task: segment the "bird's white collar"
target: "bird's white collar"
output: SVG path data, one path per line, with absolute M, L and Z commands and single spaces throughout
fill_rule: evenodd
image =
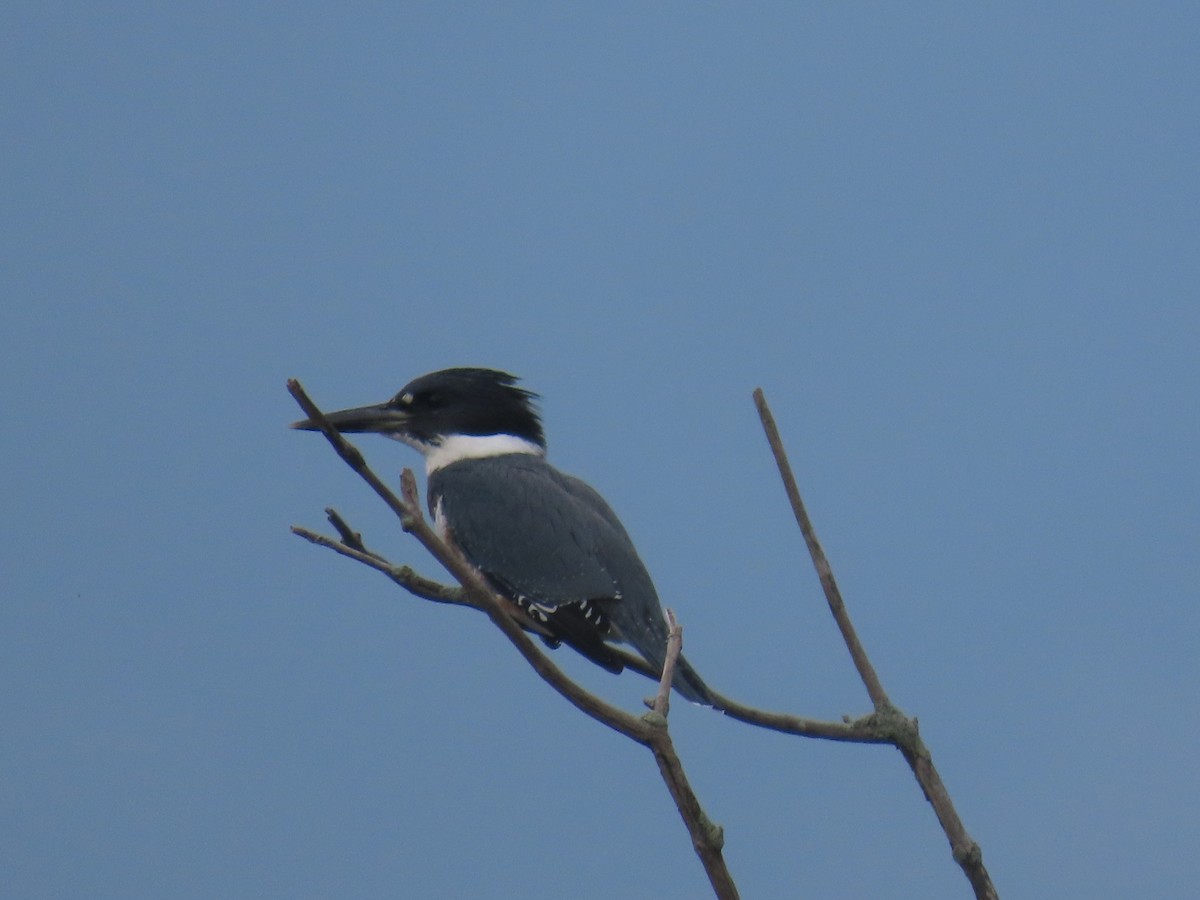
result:
M 435 445 L 423 445 L 418 447 L 424 455 L 427 475 L 456 462 L 467 459 L 475 459 L 517 453 L 544 456 L 546 450 L 538 444 L 513 435 L 496 434 L 494 435 L 450 435 Z

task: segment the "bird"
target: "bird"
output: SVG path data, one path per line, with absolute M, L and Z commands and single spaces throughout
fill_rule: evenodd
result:
M 535 393 L 518 386 L 518 377 L 497 369 L 462 367 L 439 370 L 413 379 L 385 403 L 341 410 L 324 415 L 332 427 L 342 433 L 376 433 L 411 446 L 423 455 L 427 479 L 427 505 L 438 533 L 456 545 L 493 588 L 544 628 L 548 646 L 567 645 L 606 670 L 619 674 L 625 665 L 609 641 L 628 642 L 659 673 L 666 659 L 667 627 L 654 583 L 621 521 L 600 494 L 583 480 L 558 470 L 546 460 L 547 444 Z M 699 705 L 714 706 L 714 694 L 683 656 L 677 658 L 672 687 L 684 698 Z M 311 418 L 293 423 L 295 429 L 314 431 L 321 427 Z

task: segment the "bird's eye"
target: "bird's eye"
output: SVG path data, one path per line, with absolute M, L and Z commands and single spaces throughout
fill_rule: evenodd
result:
M 412 405 L 414 398 L 413 394 L 410 392 L 404 392 L 395 398 L 395 404 L 402 407 L 407 407 Z

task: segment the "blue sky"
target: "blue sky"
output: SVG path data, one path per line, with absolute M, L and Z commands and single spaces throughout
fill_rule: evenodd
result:
M 701 897 L 707 884 L 649 757 L 552 695 L 480 616 L 414 601 L 377 575 L 290 536 L 291 523 L 320 527 L 330 504 L 392 558 L 440 574 L 318 437 L 285 429 L 298 414 L 283 385 L 295 375 L 327 409 L 382 400 L 415 375 L 452 364 L 502 366 L 541 394 L 553 461 L 596 484 L 620 512 L 686 632 L 687 654 L 714 686 L 747 702 L 828 719 L 869 709 L 796 534 L 749 397 L 764 387 L 860 632 L 891 695 L 920 725 L 1003 897 L 1191 896 L 1197 825 L 1200 452 L 1200 212 L 1197 11 L 1191 4 L 852 5 L 584 4 L 110 4 L 13 4 L 1 13 L 0 344 L 4 516 L 0 523 L 0 895 L 28 898 Z M 969 892 L 932 814 L 895 751 L 782 738 L 677 704 L 672 726 L 695 789 L 727 836 L 727 861 L 745 896 L 961 898 Z M 636 710 L 647 683 L 597 671 L 560 650 L 555 659 L 605 697 Z M 401 446 L 370 438 L 360 445 L 389 479 L 417 461 Z

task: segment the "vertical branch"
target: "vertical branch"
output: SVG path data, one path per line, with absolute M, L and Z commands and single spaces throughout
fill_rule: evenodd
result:
M 673 682 L 673 675 L 682 644 L 682 627 L 678 622 L 672 609 L 668 608 L 663 611 L 668 630 L 667 651 L 664 664 L 659 683 L 658 691 L 653 704 L 653 710 L 665 719 L 669 712 L 669 702 L 671 689 Z

